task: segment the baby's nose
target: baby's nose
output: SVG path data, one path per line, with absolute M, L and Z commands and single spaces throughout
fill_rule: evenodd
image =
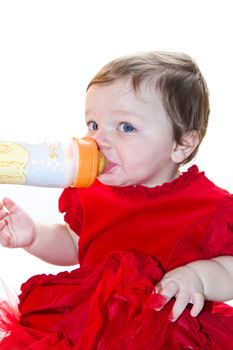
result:
M 107 132 L 102 130 L 98 130 L 93 137 L 95 140 L 100 150 L 107 148 L 109 148 L 111 144 L 111 137 Z

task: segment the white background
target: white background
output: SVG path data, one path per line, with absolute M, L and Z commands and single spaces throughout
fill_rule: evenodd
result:
M 196 162 L 205 173 L 218 184 L 233 192 L 233 171 L 232 158 L 233 140 L 232 133 L 233 119 L 232 108 L 233 92 L 232 88 L 233 70 L 232 34 L 233 28 L 231 1 L 175 0 L 142 0 L 97 0 L 74 1 L 70 0 L 0 0 L 0 141 L 17 137 L 55 136 L 60 137 L 83 136 L 85 132 L 83 118 L 85 91 L 86 85 L 95 73 L 108 61 L 120 55 L 143 50 L 161 50 L 184 51 L 196 59 L 208 83 L 211 97 L 211 115 L 208 133 L 197 158 Z M 14 185 L 0 185 L 0 197 L 8 196 L 20 203 L 35 219 L 49 223 L 63 220 L 57 209 L 57 201 L 61 190 L 18 186 Z M 36 273 L 51 273 L 60 271 L 64 267 L 55 267 L 44 263 L 20 249 L 12 250 L 0 247 L 0 276 L 12 288 L 18 292 L 20 284 L 28 277 Z

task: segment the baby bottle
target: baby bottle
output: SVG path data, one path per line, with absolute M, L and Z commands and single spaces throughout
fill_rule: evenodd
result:
M 98 149 L 96 142 L 91 138 L 87 137 L 85 138 L 71 138 L 62 141 L 51 138 L 47 138 L 37 143 L 28 143 L 21 141 L 0 141 L 0 183 L 5 184 L 20 184 L 33 186 L 65 188 L 70 186 L 75 187 L 88 187 L 93 184 L 97 176 L 103 172 L 105 164 L 105 157 Z

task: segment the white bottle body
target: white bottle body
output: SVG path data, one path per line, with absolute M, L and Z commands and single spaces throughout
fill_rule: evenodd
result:
M 58 187 L 65 188 L 72 185 L 77 174 L 79 161 L 79 153 L 78 148 L 72 138 L 64 140 L 58 140 L 51 138 L 46 138 L 37 142 L 11 141 L 0 141 L 0 183 L 11 184 L 20 184 L 32 186 L 51 187 Z

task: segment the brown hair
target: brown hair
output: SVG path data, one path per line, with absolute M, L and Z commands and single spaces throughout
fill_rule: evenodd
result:
M 94 77 L 90 82 L 87 88 L 95 84 L 108 84 L 120 78 L 130 78 L 135 92 L 139 90 L 142 82 L 146 81 L 154 83 L 160 93 L 164 107 L 172 125 L 175 141 L 180 142 L 182 135 L 187 131 L 195 130 L 198 132 L 200 143 L 205 135 L 208 123 L 209 111 L 209 97 L 208 88 L 196 62 L 189 56 L 183 53 L 163 52 L 143 52 L 118 58 L 105 65 Z M 185 164 L 194 157 L 198 149 L 199 144 L 191 155 L 185 160 Z

